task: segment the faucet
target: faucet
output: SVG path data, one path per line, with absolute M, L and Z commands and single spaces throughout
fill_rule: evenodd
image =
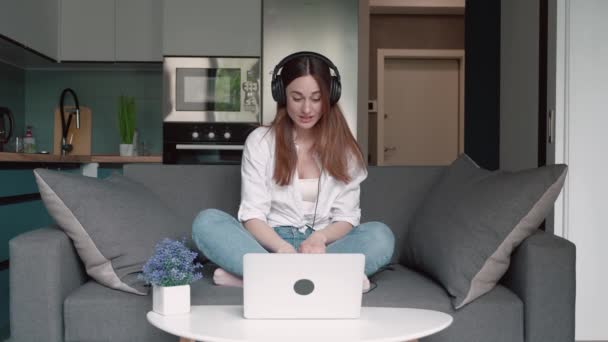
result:
M 65 156 L 65 155 L 73 150 L 73 145 L 72 147 L 71 140 L 68 144 L 67 137 L 69 128 L 71 123 L 72 117 L 74 114 L 76 117 L 76 128 L 80 130 L 80 110 L 78 98 L 75 92 L 71 88 L 67 88 L 62 91 L 60 98 L 60 105 L 59 103 L 61 117 L 62 129 L 61 155 Z M 66 123 L 64 108 L 64 101 L 65 97 L 68 93 L 71 94 L 75 104 L 75 109 L 73 109 L 68 111 L 69 116 Z

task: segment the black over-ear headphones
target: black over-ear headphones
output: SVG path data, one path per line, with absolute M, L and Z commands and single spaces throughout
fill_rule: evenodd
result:
M 273 98 L 279 105 L 284 106 L 286 103 L 286 98 L 285 87 L 283 84 L 282 78 L 278 74 L 279 71 L 286 63 L 295 58 L 306 56 L 314 57 L 321 60 L 326 63 L 328 67 L 334 71 L 335 76 L 331 76 L 329 91 L 329 97 L 330 105 L 333 105 L 337 103 L 341 95 L 341 84 L 339 71 L 332 61 L 319 53 L 307 51 L 301 51 L 289 55 L 284 58 L 278 63 L 273 72 L 271 82 L 271 89 Z

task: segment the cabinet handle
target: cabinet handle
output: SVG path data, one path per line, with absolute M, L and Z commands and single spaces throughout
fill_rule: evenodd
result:
M 548 143 L 551 144 L 553 143 L 555 134 L 555 123 L 554 121 L 555 111 L 556 110 L 552 109 L 548 111 Z
M 396 151 L 397 147 L 395 146 L 391 147 L 386 147 L 384 148 L 384 152 L 395 151 Z

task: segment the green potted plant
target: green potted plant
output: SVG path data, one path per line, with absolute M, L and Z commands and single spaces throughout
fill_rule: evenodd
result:
M 134 156 L 134 148 L 133 141 L 135 130 L 136 120 L 136 116 L 135 112 L 136 110 L 134 97 L 130 96 L 120 96 L 118 106 L 118 123 L 121 142 L 120 147 L 120 156 Z
M 202 278 L 202 274 L 199 270 L 203 267 L 200 263 L 194 263 L 198 254 L 186 247 L 184 241 L 178 241 L 167 238 L 165 238 L 156 245 L 154 253 L 144 266 L 139 278 L 145 281 L 153 286 L 153 311 L 163 315 L 170 315 L 186 313 L 190 311 L 190 284 Z

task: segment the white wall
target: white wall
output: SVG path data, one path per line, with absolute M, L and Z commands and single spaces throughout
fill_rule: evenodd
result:
M 607 145 L 604 138 L 608 127 L 608 41 L 605 37 L 608 32 L 608 0 L 558 0 L 557 89 L 558 119 L 564 121 L 557 130 L 565 136 L 556 146 L 556 161 L 563 160 L 569 164 L 569 172 L 565 206 L 563 236 L 575 243 L 577 248 L 576 340 L 608 340 L 608 296 L 606 292 L 608 281 L 608 224 L 605 215 L 608 208 L 608 179 L 606 175 L 608 170 Z
M 605 37 L 608 33 L 608 0 L 549 0 L 548 87 L 548 108 L 556 109 L 555 144 L 547 147 L 548 154 L 546 162 L 565 163 L 569 165 L 569 174 L 563 191 L 555 206 L 555 234 L 565 237 L 577 245 L 576 340 L 608 340 L 608 297 L 605 292 L 608 281 L 608 231 L 603 213 L 608 210 L 608 179 L 605 175 L 608 168 L 608 146 L 603 139 L 608 125 L 608 41 Z M 537 162 L 538 60 L 538 0 L 501 0 L 501 169 L 513 170 L 534 166 Z
M 341 76 L 342 93 L 339 103 L 353 136 L 357 136 L 358 101 L 357 83 L 358 79 L 358 43 L 359 3 L 351 0 L 335 0 L 331 1 L 317 0 L 297 1 L 263 0 L 263 65 L 262 70 L 263 78 L 262 83 L 263 107 L 262 124 L 269 124 L 274 118 L 276 114 L 276 103 L 272 98 L 270 84 L 272 71 L 281 59 L 294 52 L 305 50 L 318 52 L 329 58 L 337 67 Z
M 369 126 L 368 99 L 369 95 L 369 65 L 370 15 L 369 0 L 359 0 L 358 17 L 358 43 L 357 96 L 357 132 L 356 137 L 366 161 L 369 153 L 369 136 L 368 138 Z
M 500 96 L 500 169 L 511 171 L 537 167 L 538 163 L 538 107 L 539 45 L 538 41 L 539 33 L 539 0 L 501 0 L 501 41 Z

